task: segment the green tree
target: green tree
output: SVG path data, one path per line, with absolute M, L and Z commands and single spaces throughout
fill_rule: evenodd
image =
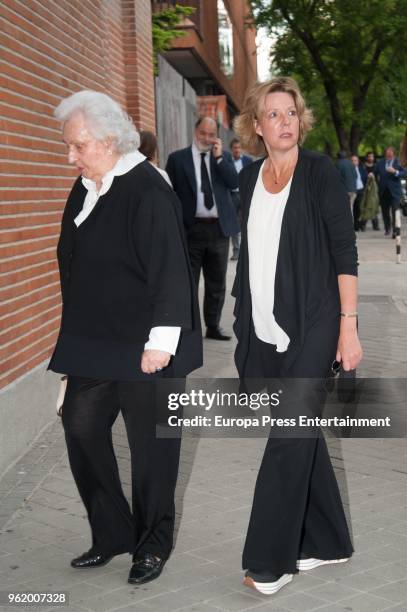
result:
M 275 73 L 293 75 L 298 81 L 317 117 L 315 132 L 309 140 L 328 150 L 332 147 L 334 134 L 340 149 L 356 153 L 360 144 L 375 148 L 388 133 L 404 133 L 400 126 L 406 123 L 407 113 L 407 64 L 404 51 L 407 41 L 407 0 L 251 0 L 255 24 L 267 28 L 276 40 L 271 57 Z
M 176 4 L 173 8 L 169 8 L 159 12 L 152 14 L 152 35 L 154 60 L 154 70 L 156 75 L 158 68 L 158 54 L 169 50 L 174 39 L 184 36 L 187 33 L 179 27 L 184 19 L 190 15 L 195 11 L 194 7 L 183 6 Z

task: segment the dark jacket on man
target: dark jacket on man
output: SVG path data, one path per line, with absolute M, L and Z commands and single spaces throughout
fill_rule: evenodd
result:
M 239 226 L 236 211 L 229 191 L 238 187 L 238 177 L 229 152 L 223 151 L 222 161 L 218 162 L 211 153 L 210 169 L 211 173 L 211 182 L 218 212 L 220 229 L 225 237 L 231 236 L 239 232 Z M 171 153 L 168 159 L 166 168 L 175 191 L 182 203 L 184 224 L 188 228 L 194 224 L 196 213 L 197 190 L 194 165 L 191 146 Z
M 342 158 L 337 160 L 336 166 L 340 174 L 342 182 L 345 188 L 348 193 L 356 192 L 356 183 L 357 177 L 355 168 L 353 164 L 350 160 L 345 158 Z
M 382 159 L 375 165 L 375 176 L 378 181 L 379 195 L 381 199 L 386 189 L 387 189 L 391 195 L 392 199 L 399 202 L 402 198 L 401 178 L 407 178 L 407 169 L 404 169 L 399 163 L 398 159 L 394 157 L 392 167 L 397 171 L 398 175 L 390 173 L 386 169 L 386 160 Z

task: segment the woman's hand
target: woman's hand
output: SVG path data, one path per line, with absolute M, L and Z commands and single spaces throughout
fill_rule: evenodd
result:
M 341 322 L 340 332 L 336 356 L 337 362 L 342 362 L 342 366 L 345 371 L 348 371 L 356 368 L 362 360 L 363 354 L 362 348 L 358 337 L 358 333 L 356 327 L 356 322 L 345 318 Z
M 141 364 L 141 368 L 142 372 L 147 374 L 151 374 L 155 373 L 168 366 L 169 362 L 171 358 L 171 354 L 165 351 L 151 349 L 147 349 L 142 353 Z

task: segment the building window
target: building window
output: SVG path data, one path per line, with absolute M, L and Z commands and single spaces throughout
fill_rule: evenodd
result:
M 231 77 L 234 71 L 233 52 L 233 27 L 224 3 L 223 0 L 217 0 L 218 18 L 218 28 L 219 44 L 220 62 L 221 68 L 227 77 Z

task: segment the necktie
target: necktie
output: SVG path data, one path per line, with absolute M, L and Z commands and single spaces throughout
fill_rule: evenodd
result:
M 213 208 L 214 204 L 213 196 L 208 171 L 205 162 L 205 157 L 206 153 L 200 153 L 201 157 L 201 190 L 204 195 L 204 201 L 205 207 L 209 210 Z

